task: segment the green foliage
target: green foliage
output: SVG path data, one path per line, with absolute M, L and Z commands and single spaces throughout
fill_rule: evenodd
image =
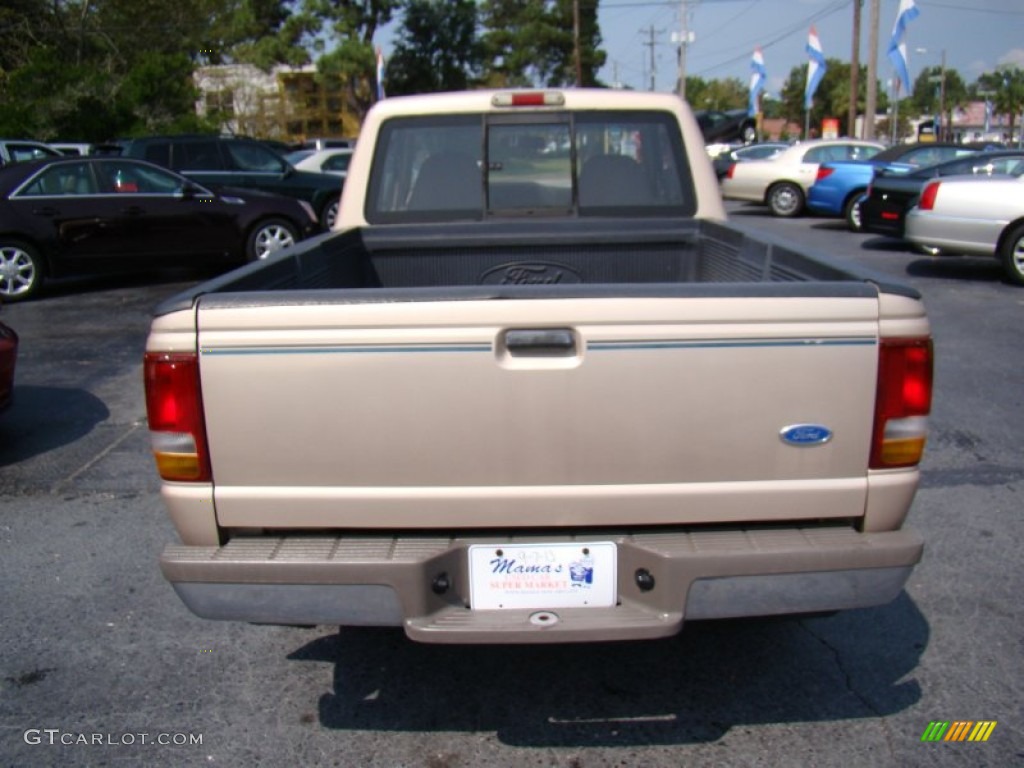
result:
M 686 84 L 686 98 L 694 110 L 708 109 L 717 110 L 727 110 L 743 108 L 747 108 L 749 97 L 749 86 L 737 78 L 730 78 L 723 80 L 705 80 L 699 77 L 687 77 Z
M 969 89 L 956 69 L 947 69 L 943 72 L 941 67 L 935 66 L 921 71 L 915 80 L 911 96 L 911 104 L 916 111 L 922 114 L 937 114 L 940 108 L 940 96 L 944 98 L 947 115 L 954 107 L 966 105 L 970 97 Z M 944 89 L 942 82 L 944 78 Z
M 534 86 L 538 85 L 555 86 L 576 84 L 576 75 L 573 0 L 484 0 L 481 9 L 484 32 L 485 77 L 487 84 L 496 87 Z M 597 20 L 598 0 L 579 0 L 580 22 L 580 57 L 581 83 L 584 87 L 598 85 L 597 73 L 604 64 L 607 55 L 600 50 L 601 38 Z
M 992 94 L 993 110 L 995 114 L 1009 115 L 1009 135 L 1013 135 L 1015 119 L 1024 109 L 1024 70 L 1015 65 L 1003 65 L 994 72 L 982 75 L 973 87 L 974 92 L 984 91 Z
M 374 100 L 376 59 L 374 37 L 378 29 L 389 22 L 401 5 L 400 0 L 304 0 L 298 15 L 303 32 L 301 42 L 327 50 L 317 60 L 317 69 L 321 74 L 338 79 L 345 84 L 345 96 L 350 113 L 361 116 L 368 110 Z
M 403 24 L 386 70 L 386 89 L 389 96 L 466 89 L 479 72 L 483 48 L 476 37 L 477 7 L 474 0 L 457 0 L 441 3 L 430 0 L 407 0 L 404 11 Z
M 823 118 L 839 118 L 841 125 L 845 125 L 845 117 L 848 113 L 851 93 L 850 86 L 851 64 L 829 57 L 826 59 L 827 69 L 814 96 L 810 113 L 810 126 L 820 126 Z M 802 125 L 805 119 L 805 94 L 808 65 L 803 64 L 792 68 L 781 93 L 782 101 L 782 115 L 787 119 Z M 857 104 L 859 113 L 863 114 L 866 102 L 867 74 L 866 67 L 862 66 L 859 74 Z M 878 112 L 885 112 L 889 107 L 889 98 L 879 83 L 876 103 Z
M 232 60 L 233 50 L 260 49 L 262 39 L 276 32 L 289 18 L 288 4 L 274 0 L 116 0 L 10 0 L 0 12 L 4 43 L 0 49 L 0 133 L 49 140 L 60 138 L 100 141 L 120 136 L 159 131 L 192 130 L 207 127 L 195 114 L 196 95 L 191 78 L 197 64 Z

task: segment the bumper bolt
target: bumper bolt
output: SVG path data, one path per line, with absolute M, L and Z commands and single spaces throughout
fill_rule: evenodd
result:
M 655 586 L 655 580 L 652 574 L 647 569 L 641 568 L 635 572 L 635 581 L 639 589 L 644 592 L 651 591 Z
M 433 579 L 431 586 L 433 592 L 439 596 L 444 594 L 450 589 L 450 582 L 446 572 L 442 572 Z

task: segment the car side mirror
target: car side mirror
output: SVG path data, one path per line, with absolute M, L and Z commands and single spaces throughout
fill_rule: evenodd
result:
M 194 182 L 190 181 L 185 181 L 176 193 L 176 196 L 184 200 L 192 200 L 203 192 L 202 188 Z

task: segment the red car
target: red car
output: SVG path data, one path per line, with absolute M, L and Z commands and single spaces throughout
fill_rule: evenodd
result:
M 18 343 L 18 337 L 14 331 L 0 321 L 0 412 L 6 410 L 11 404 L 13 397 L 14 375 Z

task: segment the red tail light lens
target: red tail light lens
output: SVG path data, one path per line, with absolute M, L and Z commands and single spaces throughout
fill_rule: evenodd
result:
M 563 106 L 565 102 L 565 94 L 559 91 L 510 91 L 493 94 L 491 101 L 494 107 L 540 107 Z
M 195 354 L 146 353 L 144 360 L 144 373 L 147 413 L 152 445 L 159 474 L 164 480 L 177 481 L 209 482 L 212 476 L 207 448 L 200 389 L 198 358 Z
M 941 182 L 930 182 L 925 188 L 920 198 L 919 207 L 922 210 L 933 210 L 934 206 Z
M 819 167 L 817 171 L 816 177 L 816 181 L 820 181 L 826 178 L 831 175 L 835 169 L 823 167 Z
M 726 174 L 726 178 L 731 179 L 733 178 L 735 170 L 737 163 L 731 163 L 728 167 Z
M 908 467 L 918 464 L 922 458 L 927 432 L 927 417 L 930 412 L 933 384 L 933 348 L 931 339 L 883 339 L 880 346 L 879 367 L 873 440 L 869 467 L 873 469 Z

